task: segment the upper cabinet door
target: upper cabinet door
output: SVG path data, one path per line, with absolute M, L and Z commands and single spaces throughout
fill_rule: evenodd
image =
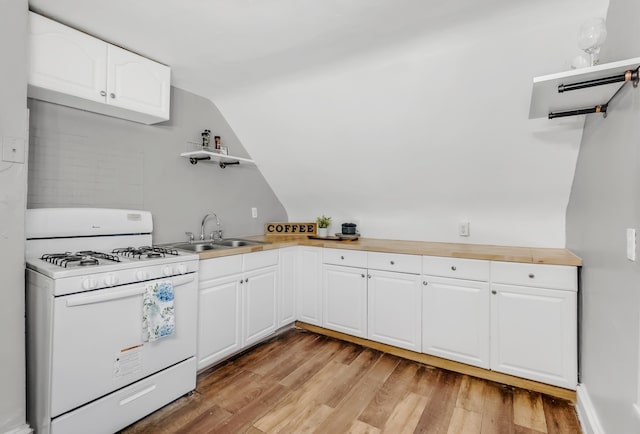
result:
M 30 68 L 28 81 L 30 85 L 41 87 L 90 100 L 104 102 L 105 98 L 107 43 L 39 15 L 31 13 L 29 17 L 30 34 L 29 45 Z
M 166 66 L 153 61 L 115 46 L 108 45 L 107 104 L 135 111 L 142 112 L 168 119 L 170 107 L 170 68 Z

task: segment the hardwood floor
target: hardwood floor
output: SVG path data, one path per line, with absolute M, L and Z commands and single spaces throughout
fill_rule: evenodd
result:
M 196 390 L 192 395 L 181 398 L 124 430 L 121 434 L 156 433 L 251 433 L 461 433 L 566 434 L 581 433 L 574 407 L 570 402 L 540 394 L 428 366 L 375 350 L 298 329 L 292 329 L 234 360 L 199 375 Z

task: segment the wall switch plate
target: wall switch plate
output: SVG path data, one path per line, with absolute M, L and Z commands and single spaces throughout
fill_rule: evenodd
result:
M 458 230 L 459 236 L 467 237 L 470 236 L 470 223 L 468 222 L 460 222 L 458 226 Z
M 2 161 L 9 162 L 24 163 L 25 159 L 25 140 L 21 138 L 5 136 L 2 139 Z
M 636 230 L 632 228 L 626 228 L 627 249 L 626 247 L 627 253 L 627 258 L 632 261 L 636 261 Z
M 258 212 L 257 207 L 252 207 L 251 210 L 251 214 L 254 219 L 258 217 Z

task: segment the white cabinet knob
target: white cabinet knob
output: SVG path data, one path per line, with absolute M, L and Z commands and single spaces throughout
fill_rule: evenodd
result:
M 169 276 L 173 274 L 173 268 L 169 265 L 168 265 L 164 267 L 162 271 L 164 276 Z
M 176 272 L 179 274 L 184 274 L 187 272 L 187 268 L 185 264 L 178 264 L 176 268 Z

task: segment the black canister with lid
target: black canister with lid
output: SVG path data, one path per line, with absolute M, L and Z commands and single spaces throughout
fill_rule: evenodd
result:
M 343 223 L 342 226 L 342 234 L 345 235 L 355 235 L 357 231 L 356 232 L 357 225 L 354 223 Z

